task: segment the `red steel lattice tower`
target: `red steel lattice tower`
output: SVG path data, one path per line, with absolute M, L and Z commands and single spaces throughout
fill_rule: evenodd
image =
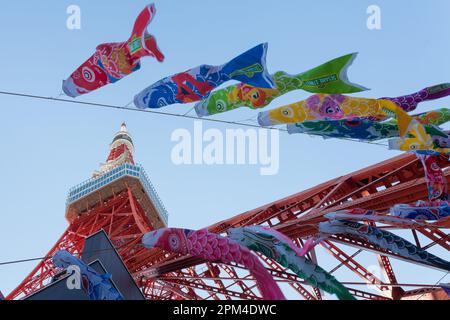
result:
M 91 179 L 70 190 L 66 215 L 70 224 L 66 231 L 50 251 L 48 257 L 61 247 L 77 254 L 82 251 L 85 238 L 101 229 L 106 231 L 138 284 L 148 299 L 162 300 L 175 299 L 183 300 L 216 299 L 261 299 L 254 280 L 242 266 L 206 262 L 196 257 L 165 253 L 157 249 L 147 250 L 139 246 L 141 236 L 147 231 L 166 226 L 167 214 L 142 168 L 134 163 L 132 141 L 123 124 L 121 131 L 114 138 L 108 160 Z M 331 180 L 317 186 L 222 221 L 208 227 L 211 232 L 224 233 L 230 228 L 258 224 L 270 226 L 290 236 L 300 246 L 306 238 L 316 233 L 318 224 L 326 219 L 322 216 L 328 212 L 342 209 L 359 208 L 383 211 L 398 203 L 410 203 L 427 198 L 427 190 L 422 165 L 414 155 L 405 154 L 355 172 Z M 357 238 L 339 235 L 322 242 L 321 247 L 311 252 L 309 258 L 321 265 L 325 258 L 335 263 L 328 271 L 333 274 L 345 269 L 350 280 L 342 281 L 356 298 L 372 300 L 411 299 L 449 299 L 444 290 L 436 283 L 422 283 L 420 274 L 425 266 L 418 267 L 416 261 L 409 260 Z M 450 248 L 450 218 L 446 218 L 433 228 L 417 227 L 413 229 L 388 229 L 424 249 L 435 250 L 448 255 Z M 319 300 L 328 298 L 322 291 L 306 283 L 296 275 L 265 256 L 258 255 L 284 291 L 289 290 L 293 299 Z M 26 296 L 45 286 L 56 272 L 49 261 L 45 258 L 31 273 L 7 298 L 14 299 Z M 392 260 L 400 260 L 409 267 L 401 272 L 393 267 Z M 447 177 L 450 173 L 448 159 L 441 158 L 440 163 Z M 366 262 L 368 257 L 376 261 L 376 270 Z
M 60 249 L 64 249 L 74 254 L 81 254 L 84 246 L 84 240 L 91 235 L 102 229 L 106 232 L 129 269 L 134 270 L 136 265 L 147 258 L 150 254 L 139 245 L 142 235 L 149 231 L 167 226 L 168 215 L 142 166 L 135 164 L 133 156 L 134 150 L 133 141 L 124 123 L 119 132 L 115 135 L 110 147 L 110 152 L 106 162 L 93 174 L 92 178 L 72 188 L 69 192 L 67 202 L 66 217 L 69 223 L 69 227 L 46 256 L 12 293 L 6 299 L 14 299 L 24 297 L 40 289 L 50 282 L 56 271 L 50 260 L 51 256 Z

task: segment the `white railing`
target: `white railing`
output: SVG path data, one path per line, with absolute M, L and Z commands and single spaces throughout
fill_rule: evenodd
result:
M 125 176 L 130 176 L 139 179 L 145 190 L 155 206 L 158 212 L 167 226 L 168 220 L 168 213 L 146 173 L 141 165 L 124 164 L 109 171 L 98 177 L 87 180 L 71 188 L 67 197 L 66 206 L 68 206 L 73 203 L 111 183 Z

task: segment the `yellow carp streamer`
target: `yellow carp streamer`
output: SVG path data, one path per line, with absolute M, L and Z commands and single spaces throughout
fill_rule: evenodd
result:
M 392 101 L 381 99 L 376 99 L 358 98 L 335 94 L 316 94 L 305 100 L 295 103 L 259 113 L 258 117 L 258 121 L 261 126 L 269 126 L 273 125 L 299 123 L 309 121 L 338 120 L 351 120 L 357 118 L 371 119 L 377 121 L 384 120 L 390 116 L 384 110 L 385 107 L 391 108 L 396 105 Z

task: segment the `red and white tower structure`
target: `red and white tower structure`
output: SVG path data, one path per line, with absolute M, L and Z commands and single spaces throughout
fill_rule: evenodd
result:
M 133 162 L 134 144 L 124 124 L 114 137 L 106 163 L 88 180 L 71 189 L 67 201 L 66 216 L 70 225 L 44 259 L 17 288 L 10 293 L 7 299 L 16 299 L 30 295 L 49 283 L 56 272 L 49 259 L 56 250 L 64 249 L 77 254 L 82 252 L 86 238 L 102 229 L 106 232 L 139 287 L 147 298 L 156 300 L 243 299 L 257 300 L 261 298 L 251 275 L 241 265 L 206 262 L 197 257 L 169 254 L 157 249 L 147 250 L 140 245 L 141 237 L 145 232 L 167 226 L 167 213 L 142 167 Z M 332 211 L 357 208 L 385 211 L 398 203 L 413 203 L 419 200 L 426 200 L 428 193 L 422 163 L 413 155 L 405 154 L 331 180 L 314 187 L 216 223 L 208 228 L 211 232 L 222 234 L 230 228 L 252 225 L 262 225 L 269 226 L 286 234 L 301 246 L 304 240 L 317 232 L 319 223 L 326 220 L 325 214 Z M 342 282 L 356 298 L 371 300 L 413 299 L 448 299 L 448 295 L 437 282 L 423 281 L 421 275 L 430 267 L 375 246 L 361 239 L 348 235 L 335 235 L 321 243 L 320 247 L 310 253 L 309 258 L 322 266 L 325 261 L 332 265 L 326 269 L 340 280 L 340 271 L 346 271 L 346 278 Z M 450 216 L 435 227 L 389 228 L 391 232 L 397 233 L 424 250 L 435 250 L 448 255 L 450 248 Z M 307 283 L 292 272 L 261 254 L 257 254 L 283 290 L 289 289 L 293 293 L 290 297 L 295 299 L 320 300 L 325 297 L 322 291 Z M 444 157 L 439 160 L 446 177 L 450 175 L 450 162 Z M 407 264 L 407 268 L 395 269 L 393 259 Z M 367 265 L 369 257 L 376 265 Z M 377 227 L 387 227 L 374 222 Z
M 90 179 L 70 189 L 66 204 L 66 218 L 69 223 L 69 227 L 46 256 L 15 290 L 8 295 L 7 299 L 23 298 L 40 289 L 50 282 L 56 271 L 51 262 L 51 256 L 60 249 L 64 249 L 74 254 L 81 254 L 84 246 L 84 240 L 91 235 L 102 229 L 106 232 L 129 270 L 134 270 L 139 263 L 148 256 L 149 252 L 140 246 L 140 242 L 142 235 L 149 231 L 167 226 L 168 214 L 150 181 L 142 166 L 134 162 L 134 147 L 132 139 L 125 124 L 122 124 L 120 130 L 114 137 L 110 147 L 110 152 L 107 159 L 93 175 Z

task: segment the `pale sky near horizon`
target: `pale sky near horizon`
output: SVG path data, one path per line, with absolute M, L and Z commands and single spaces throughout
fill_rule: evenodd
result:
M 0 228 L 0 262 L 44 256 L 68 226 L 64 218 L 66 194 L 70 187 L 87 179 L 108 154 L 108 145 L 122 122 L 126 121 L 136 147 L 135 160 L 143 165 L 169 212 L 171 226 L 197 229 L 284 197 L 326 181 L 400 154 L 382 146 L 301 135 L 280 134 L 280 167 L 277 175 L 261 177 L 258 165 L 229 166 L 175 166 L 170 157 L 174 143 L 169 139 L 175 129 L 193 130 L 193 120 L 19 98 L 0 95 L 0 109 L 3 137 L 2 142 L 0 199 L 2 204 Z M 430 85 L 449 82 L 450 44 L 446 36 L 450 30 L 450 2 L 445 0 L 419 1 L 355 0 L 333 1 L 290 1 L 234 0 L 225 2 L 200 0 L 183 1 L 162 0 L 156 2 L 157 14 L 148 31 L 156 37 L 167 59 L 161 64 L 150 58 L 144 60 L 140 71 L 114 84 L 80 98 L 85 101 L 125 105 L 142 89 L 161 78 L 201 64 L 221 64 L 261 42 L 269 42 L 268 65 L 271 72 L 282 70 L 296 74 L 347 53 L 360 52 L 349 72 L 350 80 L 372 89 L 356 96 L 370 97 L 395 96 L 411 93 Z M 56 97 L 60 93 L 62 81 L 91 54 L 98 43 L 127 40 L 136 15 L 149 1 L 66 0 L 34 2 L 19 0 L 3 4 L 0 13 L 0 32 L 2 40 L 0 90 Z M 0 290 L 6 295 L 37 265 L 33 262 L 0 267 Z M 399 271 L 399 282 L 414 279 L 419 283 L 435 283 L 444 273 L 393 261 L 394 269 Z M 81 30 L 67 30 L 66 25 L 66 9 L 71 3 L 81 7 Z M 381 8 L 382 29 L 370 31 L 366 26 L 368 5 L 377 5 Z M 306 98 L 310 94 L 296 90 L 274 101 L 270 108 Z M 256 116 L 253 110 L 235 110 L 216 118 L 237 121 Z M 423 111 L 450 106 L 450 97 L 438 101 L 421 104 L 417 110 Z M 190 109 L 193 105 L 173 105 L 163 111 L 181 113 Z M 204 122 L 204 128 L 216 128 L 223 131 L 234 126 Z M 325 257 L 321 264 L 331 269 L 337 262 Z M 449 260 L 449 252 L 435 251 L 443 258 Z M 362 256 L 362 260 L 375 266 L 376 262 Z

